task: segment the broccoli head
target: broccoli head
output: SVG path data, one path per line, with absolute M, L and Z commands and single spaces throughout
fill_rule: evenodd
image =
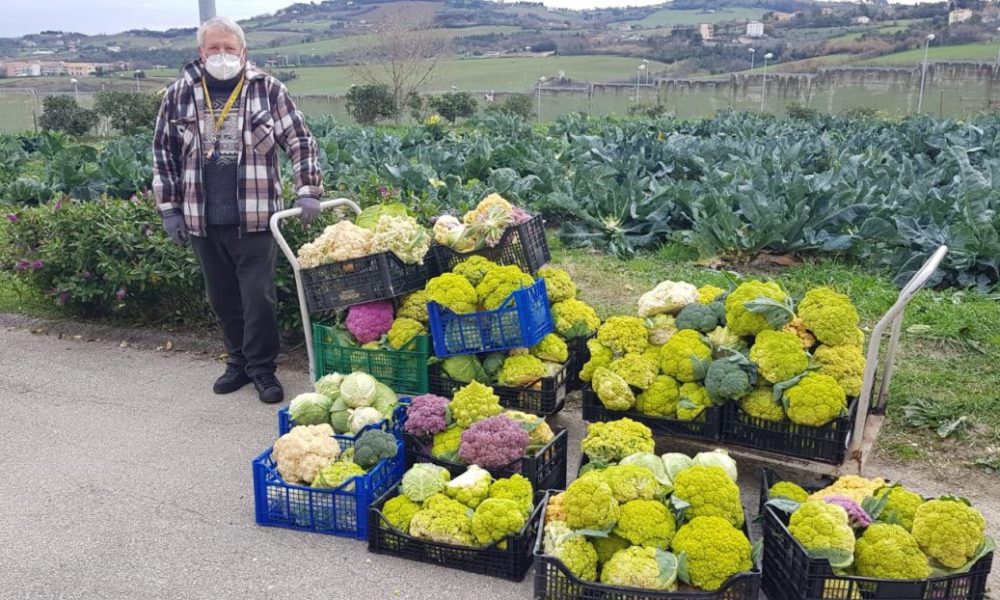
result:
M 912 535 L 899 525 L 877 523 L 869 526 L 856 542 L 855 555 L 855 565 L 859 576 L 884 579 L 924 579 L 931 575 L 931 568 L 926 557 L 921 551 Z
M 411 340 L 418 336 L 427 334 L 427 330 L 421 322 L 407 317 L 402 317 L 394 320 L 387 334 L 387 341 L 390 348 L 396 350 L 400 350 Z
M 677 315 L 675 322 L 677 329 L 682 330 L 690 329 L 698 331 L 702 333 L 707 333 L 713 330 L 720 325 L 717 313 L 708 305 L 697 303 L 687 304 Z
M 641 353 L 632 352 L 613 360 L 609 366 L 610 370 L 621 377 L 631 386 L 643 390 L 647 389 L 659 373 L 659 366 L 658 361 L 648 357 Z
M 394 458 L 398 452 L 397 440 L 393 434 L 377 429 L 370 429 L 363 432 L 354 445 L 354 462 L 366 470 L 375 467 L 381 460 Z
M 856 343 L 856 334 L 860 319 L 858 313 L 848 297 L 825 286 L 808 291 L 798 305 L 798 315 L 807 329 L 812 332 L 821 343 L 834 346 Z
M 701 336 L 698 332 L 691 330 L 681 330 L 670 338 L 661 348 L 661 361 L 660 366 L 662 373 L 670 376 L 681 382 L 687 383 L 703 379 L 705 374 L 705 363 L 712 358 L 712 348 L 703 341 Z
M 766 330 L 759 333 L 756 337 L 749 353 L 749 360 L 756 364 L 761 377 L 771 383 L 777 383 L 790 379 L 806 370 L 809 366 L 809 358 L 795 334 L 783 331 Z
M 752 566 L 752 549 L 748 537 L 724 518 L 711 516 L 698 516 L 680 528 L 673 539 L 672 549 L 678 556 L 683 555 L 686 565 L 687 582 L 704 591 L 717 591 L 731 576 L 750 570 Z
M 591 461 L 600 465 L 607 465 L 617 463 L 627 456 L 640 452 L 654 452 L 655 445 L 650 428 L 643 424 L 627 418 L 609 422 L 596 422 L 588 425 L 587 434 L 581 442 L 581 448 Z
M 954 569 L 962 567 L 972 558 L 985 539 L 986 522 L 980 511 L 960 499 L 940 498 L 923 503 L 915 512 L 912 529 L 912 534 L 921 550 L 931 558 L 948 568 Z
M 473 464 L 461 475 L 452 479 L 446 483 L 443 491 L 448 497 L 458 501 L 467 506 L 474 509 L 485 499 L 489 497 L 489 490 L 493 480 L 489 472 L 477 465 Z
M 598 562 L 602 564 L 607 563 L 612 557 L 616 553 L 620 550 L 624 550 L 632 545 L 629 541 L 612 533 L 604 537 L 595 536 L 590 540 L 598 554 Z
M 528 354 L 510 355 L 504 360 L 501 368 L 497 375 L 497 383 L 502 386 L 513 387 L 530 387 L 548 374 L 544 363 L 538 357 Z
M 721 295 L 725 294 L 725 290 L 719 287 L 710 284 L 706 284 L 698 288 L 698 302 L 702 304 L 707 305 L 718 299 Z
M 808 373 L 799 382 L 785 390 L 783 400 L 788 418 L 794 423 L 814 427 L 821 427 L 826 425 L 831 421 L 847 411 L 846 395 L 842 387 L 832 377 L 818 373 Z
M 612 316 L 600 326 L 597 332 L 597 340 L 616 354 L 623 354 L 631 352 L 642 352 L 649 345 L 648 332 L 643 319 L 629 316 Z
M 622 504 L 620 508 L 620 516 L 613 532 L 617 535 L 638 546 L 648 546 L 667 550 L 675 533 L 675 521 L 672 513 L 664 504 L 656 500 L 636 499 Z
M 619 411 L 625 411 L 631 409 L 635 402 L 635 397 L 626 380 L 609 369 L 599 366 L 593 373 L 592 386 L 596 395 L 603 405 L 610 410 Z
M 365 474 L 365 469 L 356 463 L 342 460 L 330 465 L 320 470 L 310 486 L 316 488 L 337 488 L 352 478 Z M 353 482 L 345 488 L 348 489 L 353 489 Z
M 725 308 L 727 328 L 737 336 L 755 336 L 765 330 L 775 329 L 768 321 L 764 315 L 751 311 L 745 304 L 765 297 L 778 303 L 784 303 L 788 301 L 787 295 L 776 283 L 751 280 L 741 284 L 728 295 L 725 302 Z
M 544 279 L 546 283 L 546 290 L 550 304 L 556 303 L 575 298 L 576 297 L 577 289 L 569 274 L 564 270 L 549 266 L 544 266 L 537 270 L 538 276 Z
M 632 546 L 615 553 L 604 565 L 601 571 L 601 583 L 621 587 L 665 591 L 669 592 L 677 590 L 678 561 L 674 555 L 662 549 L 651 547 Z
M 408 318 L 427 324 L 429 321 L 426 305 L 429 299 L 427 292 L 424 290 L 419 290 L 404 296 L 396 313 L 396 318 Z
M 711 399 L 717 404 L 723 404 L 727 401 L 740 399 L 749 394 L 752 388 L 752 384 L 750 372 L 751 368 L 744 356 L 736 354 L 732 356 L 715 360 L 707 368 L 704 385 Z
M 661 488 L 659 483 L 650 469 L 636 464 L 626 464 L 624 465 L 613 465 L 603 469 L 588 471 L 588 475 L 598 477 L 610 487 L 617 502 L 621 504 L 638 499 L 653 500 Z
M 690 517 L 710 516 L 722 518 L 735 527 L 742 526 L 745 518 L 737 484 L 732 480 L 723 467 L 714 465 L 710 466 L 695 465 L 679 472 L 674 478 L 674 487 L 673 498 L 686 504 L 685 514 Z
M 680 384 L 670 376 L 664 375 L 657 375 L 646 390 L 636 396 L 635 409 L 640 413 L 652 416 L 672 417 L 676 415 L 680 394 Z
M 570 484 L 565 492 L 562 503 L 566 518 L 566 524 L 573 529 L 582 529 L 602 531 L 610 531 L 617 522 L 620 516 L 620 508 L 612 493 L 611 488 L 599 478 L 593 477 L 586 477 L 577 480 Z

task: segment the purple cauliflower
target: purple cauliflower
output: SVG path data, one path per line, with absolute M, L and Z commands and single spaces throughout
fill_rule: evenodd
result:
M 449 400 L 443 397 L 431 394 L 426 394 L 412 398 L 410 406 L 407 410 L 407 418 L 403 429 L 408 433 L 420 437 L 437 434 L 447 429 L 447 407 Z
M 849 525 L 855 529 L 862 529 L 872 525 L 872 519 L 858 503 L 854 499 L 843 496 L 828 496 L 824 498 L 825 502 L 842 507 L 847 512 L 849 519 Z
M 504 467 L 522 458 L 529 443 L 529 435 L 518 422 L 502 414 L 475 422 L 461 434 L 459 456 L 466 464 L 475 464 L 486 469 Z
M 388 301 L 378 301 L 351 306 L 348 310 L 345 323 L 348 330 L 360 344 L 377 341 L 388 332 L 392 325 L 394 312 L 392 303 Z

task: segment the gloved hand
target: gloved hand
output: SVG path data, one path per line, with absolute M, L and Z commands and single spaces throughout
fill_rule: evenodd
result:
M 163 228 L 167 236 L 174 242 L 178 244 L 183 244 L 188 238 L 188 234 L 184 220 L 183 214 L 171 214 L 163 217 Z
M 293 206 L 301 209 L 301 213 L 300 217 L 303 224 L 307 226 L 311 224 L 319 215 L 321 211 L 320 202 L 318 199 L 307 196 L 300 196 L 296 201 Z

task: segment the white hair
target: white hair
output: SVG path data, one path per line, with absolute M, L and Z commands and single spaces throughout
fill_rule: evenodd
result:
M 203 46 L 206 31 L 209 29 L 236 34 L 242 47 L 246 48 L 246 39 L 243 29 L 234 21 L 227 17 L 218 16 L 207 20 L 201 25 L 197 32 L 197 41 L 199 49 Z

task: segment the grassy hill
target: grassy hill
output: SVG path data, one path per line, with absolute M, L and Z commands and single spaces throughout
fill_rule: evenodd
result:
M 657 10 L 642 20 L 627 21 L 627 23 L 645 28 L 669 26 L 696 26 L 702 23 L 716 23 L 728 21 L 759 20 L 766 11 L 762 9 L 738 8 L 722 8 L 710 11 L 696 10 L 678 10 L 667 8 Z
M 996 43 L 976 43 L 970 44 L 947 46 L 938 46 L 930 45 L 927 55 L 929 61 L 996 61 L 1000 45 Z M 903 66 L 919 65 L 925 56 L 923 48 L 891 54 L 863 61 L 858 61 L 868 64 Z

